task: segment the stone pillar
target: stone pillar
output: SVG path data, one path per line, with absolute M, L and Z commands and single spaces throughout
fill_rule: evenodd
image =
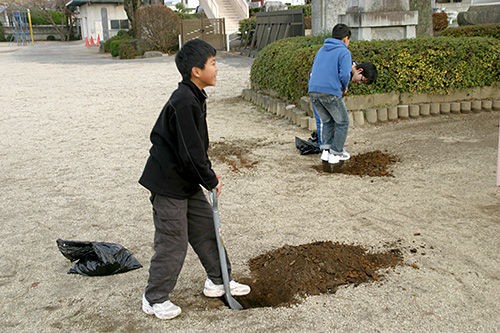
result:
M 312 31 L 313 35 L 321 34 L 326 32 L 331 34 L 332 29 L 339 21 L 339 15 L 345 14 L 347 9 L 347 2 L 344 0 L 314 0 L 311 4 L 312 26 Z
M 339 22 L 346 24 L 351 27 L 353 40 L 397 40 L 407 38 L 416 38 L 416 27 L 418 23 L 418 11 L 409 11 L 409 0 L 348 0 L 348 8 L 345 15 L 339 15 Z
M 418 24 L 416 28 L 416 33 L 417 37 L 426 36 L 433 36 L 433 27 L 432 18 L 433 8 L 436 4 L 432 4 L 432 1 L 424 0 L 409 0 L 410 10 L 414 10 L 418 11 Z

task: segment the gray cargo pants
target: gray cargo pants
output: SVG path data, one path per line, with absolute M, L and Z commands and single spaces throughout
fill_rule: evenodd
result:
M 216 284 L 223 284 L 213 218 L 212 208 L 201 190 L 187 199 L 176 199 L 156 194 L 152 194 L 150 199 L 153 206 L 153 219 L 155 227 L 154 240 L 154 253 L 150 263 L 148 283 L 144 294 L 150 304 L 162 303 L 169 299 L 170 292 L 174 289 L 186 255 L 188 242 L 198 256 L 209 278 Z M 231 271 L 229 258 L 228 263 L 229 272 Z

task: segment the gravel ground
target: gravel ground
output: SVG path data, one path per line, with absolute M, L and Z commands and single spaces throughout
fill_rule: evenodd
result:
M 22 47 L 0 44 L 0 65 L 2 76 L 0 124 L 0 178 L 2 186 L 0 197 L 1 238 L 0 269 L 0 332 L 225 332 L 499 332 L 499 280 L 500 188 L 496 186 L 497 156 L 500 112 L 431 117 L 350 129 L 346 150 L 354 154 L 377 150 L 397 155 L 401 160 L 392 167 L 393 177 L 369 177 L 317 173 L 318 155 L 300 156 L 294 145 L 295 135 L 307 139 L 310 133 L 262 111 L 238 97 L 248 85 L 251 59 L 228 53 L 220 53 L 218 87 L 207 89 L 211 141 L 241 146 L 253 168 L 235 167 L 216 159 L 213 165 L 225 183 L 220 202 L 223 236 L 233 263 L 236 278 L 249 277 L 248 260 L 282 246 L 324 241 L 358 244 L 374 250 L 389 245 L 402 249 L 405 264 L 387 272 L 383 281 L 340 288 L 336 293 L 309 297 L 302 303 L 288 307 L 266 307 L 235 311 L 226 308 L 220 300 L 208 300 L 201 293 L 205 272 L 190 249 L 177 286 L 170 299 L 183 308 L 183 315 L 171 321 L 161 321 L 139 310 L 152 250 L 153 228 L 148 193 L 137 183 L 149 151 L 149 132 L 160 110 L 180 79 L 172 56 L 123 61 L 98 53 L 95 48 L 86 48 L 81 42 L 43 43 Z M 104 278 L 65 274 L 72 265 L 57 249 L 57 239 L 115 242 L 132 251 L 144 268 Z

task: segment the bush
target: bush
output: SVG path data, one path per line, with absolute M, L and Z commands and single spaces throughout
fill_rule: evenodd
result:
M 239 31 L 241 38 L 241 40 L 246 41 L 246 40 L 251 41 L 252 38 L 255 31 L 256 25 L 256 16 L 245 19 L 239 21 Z
M 137 10 L 135 20 L 135 27 L 136 37 L 143 40 L 148 51 L 149 50 L 153 50 L 160 51 L 164 53 L 172 53 L 178 49 L 178 27 L 180 20 L 176 13 L 169 8 L 163 5 L 144 5 Z
M 116 35 L 110 38 L 100 45 L 102 45 L 102 51 L 106 53 L 110 53 L 111 51 L 111 43 L 115 42 L 113 41 L 122 40 L 131 39 L 131 38 L 127 31 L 123 30 L 120 30 Z M 116 55 L 113 56 L 117 56 L 117 52 L 116 50 Z M 117 47 L 119 46 L 114 46 Z
M 448 17 L 446 13 L 444 12 L 440 12 L 436 13 L 433 13 L 432 15 L 433 31 L 440 31 L 446 29 L 448 26 Z
M 289 11 L 291 9 L 303 8 L 304 10 L 304 16 L 307 17 L 311 17 L 311 5 L 309 4 L 305 4 L 307 5 L 289 5 L 288 7 Z
M 467 38 L 427 37 L 394 41 L 351 41 L 350 48 L 353 59 L 359 62 L 370 61 L 376 65 L 379 75 L 376 84 L 370 85 L 352 84 L 349 88 L 349 94 L 355 95 L 394 92 L 405 93 L 445 93 L 452 90 L 494 85 L 500 76 L 500 39 L 473 37 Z M 250 75 L 252 88 L 257 90 L 272 91 L 281 97 L 292 102 L 307 94 L 307 86 L 308 74 L 316 53 L 322 45 L 325 36 L 308 36 L 282 39 L 270 44 L 260 51 L 253 63 Z
M 6 37 L 3 30 L 3 26 L 1 22 L 0 23 L 0 42 L 5 41 L 6 41 Z
M 439 36 L 458 37 L 490 37 L 500 39 L 500 24 L 484 24 L 480 25 L 472 25 L 456 27 L 450 27 L 440 32 Z
M 46 39 L 48 40 L 46 41 L 55 41 L 56 40 L 55 36 L 51 35 L 48 35 Z
M 126 40 L 122 40 L 120 44 L 119 42 L 118 49 L 118 54 L 120 59 L 134 59 L 138 57 L 144 55 L 138 51 L 137 42 L 139 41 L 132 39 L 128 39 Z
M 30 11 L 31 21 L 32 25 L 51 25 L 52 23 L 48 17 L 46 16 L 50 15 L 51 19 L 53 20 L 55 24 L 61 25 L 65 24 L 63 12 L 54 10 L 55 11 L 46 10 L 34 9 L 30 9 Z

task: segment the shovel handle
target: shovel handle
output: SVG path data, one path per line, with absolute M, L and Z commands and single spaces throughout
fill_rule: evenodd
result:
M 217 244 L 222 275 L 224 288 L 225 292 L 224 296 L 230 308 L 236 310 L 242 310 L 243 306 L 231 295 L 230 286 L 229 274 L 227 265 L 227 261 L 225 249 L 220 235 L 220 217 L 218 209 L 218 204 L 217 193 L 215 189 L 210 192 L 210 199 L 213 212 L 213 218 Z

